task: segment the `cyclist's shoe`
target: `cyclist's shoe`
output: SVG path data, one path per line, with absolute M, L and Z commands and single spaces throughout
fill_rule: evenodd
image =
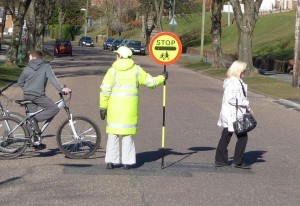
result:
M 35 134 L 33 134 L 32 139 L 33 140 L 31 140 L 33 145 L 39 145 L 41 142 L 41 137 L 39 135 Z
M 42 150 L 46 148 L 46 145 L 42 143 L 38 144 L 40 145 L 33 145 L 33 147 L 37 150 Z
M 1 142 L 0 147 L 4 147 L 3 148 L 8 146 L 12 144 L 13 142 L 14 141 L 10 139 L 6 139 L 8 140 Z
M 39 127 L 38 123 L 34 118 L 30 118 L 32 119 L 29 119 L 31 128 L 36 132 L 34 133 L 40 134 L 41 132 L 40 128 Z

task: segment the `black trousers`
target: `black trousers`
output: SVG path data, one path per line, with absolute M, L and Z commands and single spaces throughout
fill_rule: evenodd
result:
M 224 128 L 216 150 L 215 161 L 221 163 L 225 163 L 229 164 L 228 155 L 228 149 L 227 149 L 231 139 L 233 132 L 229 132 L 228 129 L 229 128 Z M 241 164 L 243 161 L 243 155 L 245 151 L 248 139 L 247 133 L 240 136 L 237 136 L 237 140 L 234 153 L 233 162 L 235 164 Z

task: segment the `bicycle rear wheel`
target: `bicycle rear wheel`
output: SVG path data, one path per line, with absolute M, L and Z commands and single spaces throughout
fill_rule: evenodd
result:
M 19 119 L 12 117 L 8 116 L 4 116 L 0 118 L 0 159 L 11 159 L 15 158 L 19 156 L 26 150 L 27 146 L 27 138 L 29 137 L 29 133 L 25 125 L 19 125 L 21 121 Z
M 77 134 L 77 138 L 71 127 L 69 120 L 66 120 L 59 128 L 57 134 L 57 141 L 59 148 L 63 154 L 70 158 L 78 159 L 81 158 L 86 158 L 92 155 L 96 152 L 100 145 L 101 139 L 101 135 L 99 129 L 96 124 L 86 117 L 78 116 L 73 117 L 73 122 L 74 128 Z
M 18 119 L 21 120 L 22 120 L 26 117 L 24 115 L 17 112 L 8 112 L 8 115 L 7 116 L 13 117 Z

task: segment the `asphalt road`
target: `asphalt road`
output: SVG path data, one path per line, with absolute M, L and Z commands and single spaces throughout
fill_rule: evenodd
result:
M 47 131 L 44 140 L 48 147 L 44 150 L 36 152 L 30 149 L 18 159 L 1 161 L 0 170 L 0 205 L 148 205 L 220 205 L 224 206 L 241 205 L 245 206 L 262 205 L 279 206 L 283 205 L 296 206 L 300 205 L 300 168 L 299 164 L 300 132 L 300 114 L 298 110 L 276 103 L 273 99 L 250 92 L 249 98 L 259 126 L 250 134 L 244 159 L 252 165 L 251 170 L 213 167 L 215 150 L 222 130 L 216 125 L 221 105 L 222 93 L 222 81 L 198 73 L 175 65 L 168 66 L 169 76 L 166 88 L 167 97 L 166 106 L 166 130 L 165 169 L 161 169 L 161 136 L 163 87 L 152 90 L 142 87 L 140 94 L 140 110 L 139 133 L 135 138 L 137 154 L 137 168 L 127 171 L 120 168 L 112 170 L 105 170 L 104 158 L 106 141 L 105 122 L 100 120 L 98 107 L 99 89 L 104 74 L 115 58 L 111 51 L 103 51 L 98 48 L 74 48 L 74 57 L 55 58 L 51 63 L 61 82 L 74 90 L 70 106 L 73 113 L 87 116 L 99 124 L 102 135 L 102 147 L 92 158 L 80 160 L 67 159 L 58 150 L 55 140 L 56 128 L 66 117 L 62 110 Z M 133 59 L 153 75 L 159 75 L 164 68 L 152 61 L 149 56 L 134 56 Z M 13 99 L 22 98 L 21 90 L 16 86 L 6 92 Z M 50 85 L 47 94 L 55 100 L 59 97 Z M 236 139 L 233 137 L 229 149 L 229 155 L 232 157 Z M 22 112 L 22 108 L 12 104 L 10 109 Z

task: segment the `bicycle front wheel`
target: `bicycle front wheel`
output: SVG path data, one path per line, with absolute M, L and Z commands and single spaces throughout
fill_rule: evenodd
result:
M 29 136 L 29 132 L 28 131 L 24 124 L 23 125 L 19 125 L 21 121 L 19 119 L 12 117 L 8 116 L 4 116 L 0 118 L 0 159 L 11 159 L 15 158 L 19 156 L 26 150 L 27 146 L 27 141 Z
M 86 117 L 79 116 L 75 116 L 72 121 L 66 120 L 59 128 L 57 134 L 57 140 L 58 146 L 62 153 L 68 157 L 77 159 L 82 158 L 86 158 L 92 155 L 96 152 L 100 145 L 101 139 L 100 131 L 96 124 Z

